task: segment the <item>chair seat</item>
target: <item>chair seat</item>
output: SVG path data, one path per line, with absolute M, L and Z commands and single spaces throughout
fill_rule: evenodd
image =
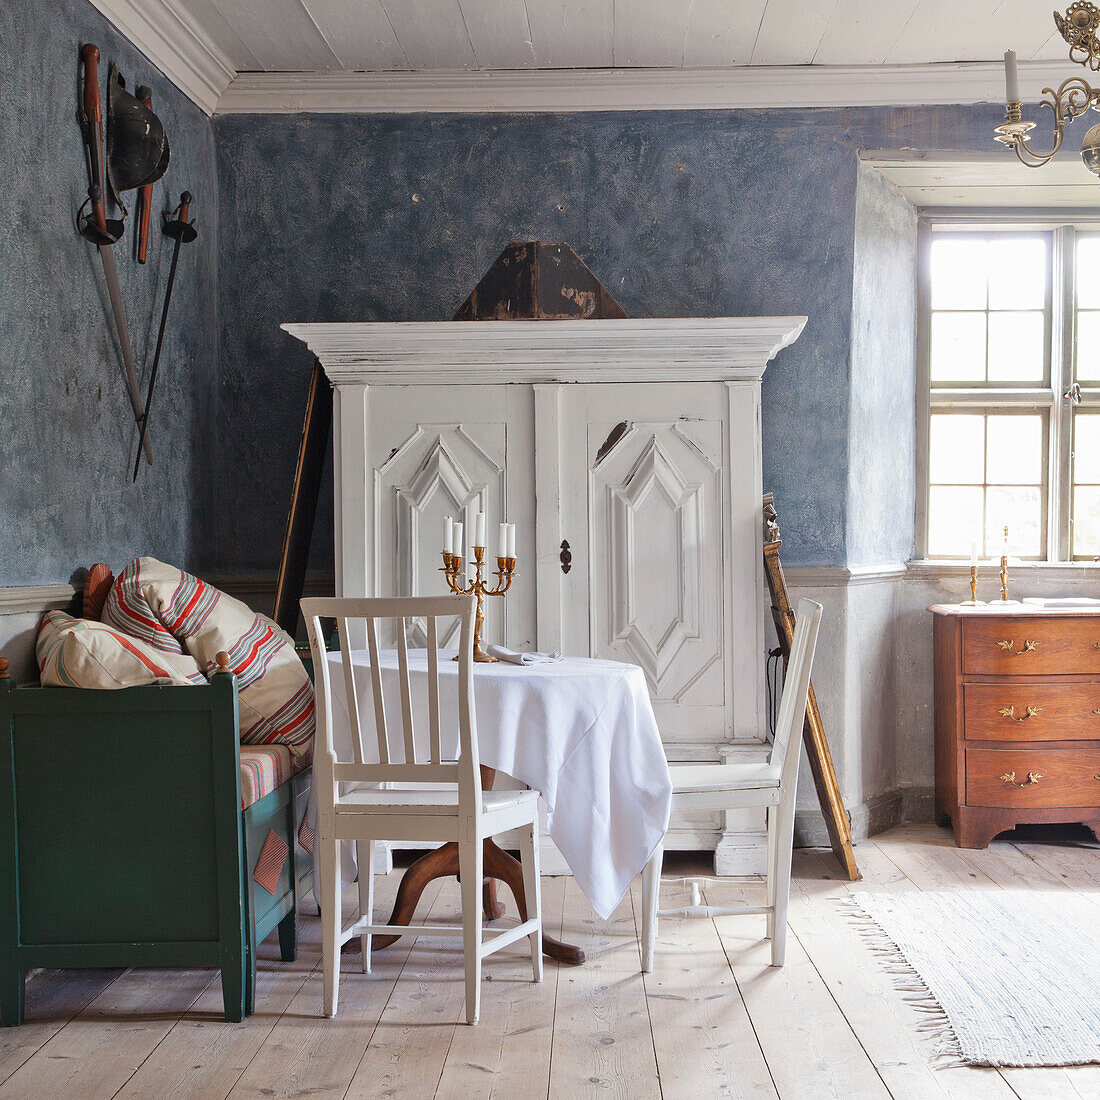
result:
M 372 789 L 353 791 L 336 799 L 335 808 L 337 813 L 415 814 L 457 816 L 459 804 L 457 788 L 445 789 Z M 486 814 L 531 804 L 532 813 L 536 812 L 538 791 L 522 789 L 518 790 L 486 790 L 481 797 Z
M 757 789 L 778 788 L 780 783 L 780 768 L 776 765 L 768 764 L 707 764 L 671 766 L 669 770 L 675 794 L 696 791 L 752 790 Z

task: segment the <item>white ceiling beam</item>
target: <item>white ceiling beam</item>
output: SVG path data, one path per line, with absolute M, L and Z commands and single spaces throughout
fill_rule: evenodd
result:
M 1002 65 L 990 62 L 884 66 L 750 66 L 719 70 L 633 69 L 520 70 L 455 72 L 356 73 L 240 73 L 219 100 L 217 113 L 355 112 L 359 113 L 471 112 L 476 113 L 863 106 L 985 103 L 1002 101 L 1004 82 Z M 1066 62 L 1030 62 L 1019 65 L 1024 92 L 1060 82 L 1073 68 Z
M 1012 208 L 1052 208 L 1095 209 L 1100 195 L 1100 184 L 1086 169 L 1078 157 L 1071 154 L 1056 159 L 1043 168 L 1032 169 L 1022 165 L 1010 150 L 986 154 L 938 150 L 860 150 L 860 158 L 896 185 L 915 206 L 923 208 L 951 207 Z

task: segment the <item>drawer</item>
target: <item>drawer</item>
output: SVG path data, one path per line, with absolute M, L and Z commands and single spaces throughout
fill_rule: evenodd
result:
M 965 684 L 964 689 L 964 736 L 968 741 L 979 740 L 1010 741 L 1100 740 L 1100 683 L 1090 684 L 1031 684 L 1024 682 L 1005 681 L 1001 683 Z
M 1046 675 L 1100 675 L 1100 616 L 1089 615 L 1056 617 L 1034 616 L 1006 616 L 986 617 L 974 615 L 963 623 L 963 673 L 1017 676 Z
M 1100 749 L 1025 748 L 1007 749 L 967 749 L 965 753 L 966 804 L 971 806 L 1023 808 L 1100 807 Z

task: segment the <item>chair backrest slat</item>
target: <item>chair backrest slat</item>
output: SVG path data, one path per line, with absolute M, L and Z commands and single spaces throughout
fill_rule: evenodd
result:
M 822 614 L 822 606 L 806 598 L 798 602 L 796 613 L 796 625 L 786 672 L 770 762 L 781 767 L 782 783 L 793 782 L 800 754 L 801 738 L 805 717 L 812 665 Z M 792 742 L 796 748 L 791 751 Z
M 473 643 L 475 599 L 464 595 L 389 599 L 346 598 L 306 599 L 301 602 L 313 653 L 321 754 L 319 773 L 328 792 L 318 797 L 318 809 L 334 805 L 338 782 L 457 782 L 463 813 L 480 814 L 481 787 L 473 693 Z M 457 671 L 457 712 L 445 717 L 458 719 L 458 763 L 444 763 L 438 651 L 438 619 L 450 620 L 457 616 L 461 619 L 461 641 Z M 346 744 L 338 727 L 334 737 L 331 668 L 337 657 L 329 660 L 320 631 L 321 618 L 337 618 L 343 648 L 340 654 L 354 761 L 337 757 L 337 746 Z M 363 698 L 364 654 L 349 651 L 346 639 L 365 636 L 377 740 L 377 754 L 363 742 L 364 707 L 369 713 L 370 705 Z M 391 751 L 383 684 L 399 693 L 404 759 L 398 762 Z M 424 618 L 427 632 L 426 684 L 421 684 L 425 670 L 409 652 L 406 627 L 414 618 Z M 414 685 L 422 708 L 424 689 L 427 695 L 428 734 L 426 759 L 417 759 L 417 743 L 414 733 L 414 714 L 423 722 L 424 711 L 414 708 Z M 397 622 L 396 655 L 379 650 L 379 619 Z M 396 707 L 391 694 L 390 721 L 396 722 Z M 420 755 L 425 756 L 422 729 Z
M 406 620 L 400 617 L 397 621 L 397 648 L 399 667 L 402 724 L 404 739 L 404 758 L 406 763 L 417 763 L 414 736 L 411 689 L 409 671 Z
M 370 662 L 379 762 L 383 764 L 390 764 L 388 736 L 381 678 L 377 632 L 377 620 L 372 617 L 366 617 L 366 629 Z M 345 656 L 345 662 L 349 657 Z
M 437 619 L 433 616 L 427 619 L 428 692 L 430 757 L 432 764 L 440 764 L 442 755 L 441 745 L 438 672 L 438 642 Z
M 341 662 L 349 720 L 352 738 L 352 746 L 356 762 L 361 764 L 364 760 L 361 723 L 358 705 L 358 699 L 350 655 L 345 646 L 341 653 Z M 339 618 L 337 625 L 338 637 L 343 638 L 348 637 L 347 629 L 348 623 L 346 618 Z

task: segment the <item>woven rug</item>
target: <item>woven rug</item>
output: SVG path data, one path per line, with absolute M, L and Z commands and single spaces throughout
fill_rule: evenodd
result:
M 890 894 L 860 893 L 851 899 L 852 914 L 907 997 L 929 1014 L 924 1028 L 936 1039 L 936 1055 L 942 1065 L 1059 1066 L 1100 1062 L 1100 896 L 1055 892 L 912 892 Z

